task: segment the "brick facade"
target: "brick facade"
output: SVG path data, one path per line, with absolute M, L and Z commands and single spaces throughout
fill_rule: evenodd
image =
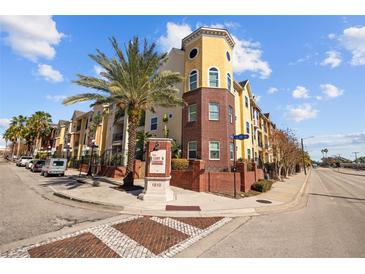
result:
M 217 88 L 198 88 L 198 89 L 184 93 L 183 98 L 187 104 L 183 109 L 182 124 L 182 153 L 184 158 L 188 158 L 188 143 L 192 141 L 197 141 L 197 159 L 201 159 L 205 161 L 205 168 L 211 170 L 229 170 L 232 163 L 230 159 L 230 144 L 232 141 L 229 136 L 235 133 L 235 108 L 234 95 L 229 92 L 225 89 Z M 209 141 L 216 141 L 220 142 L 220 160 L 209 160 Z M 215 103 L 219 104 L 219 120 L 215 121 L 209 119 L 209 103 Z M 189 122 L 188 119 L 188 105 L 197 104 L 197 121 Z M 232 117 L 233 115 L 232 123 L 229 121 L 228 110 L 229 105 L 233 109 Z

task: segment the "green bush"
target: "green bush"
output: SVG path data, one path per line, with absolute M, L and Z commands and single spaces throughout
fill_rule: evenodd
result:
M 173 159 L 171 160 L 171 164 L 172 170 L 184 170 L 188 169 L 189 165 L 189 161 L 186 159 L 182 159 L 182 158 L 180 159 Z
M 271 189 L 273 182 L 269 180 L 261 180 L 255 183 L 251 186 L 251 189 L 260 192 L 265 192 Z

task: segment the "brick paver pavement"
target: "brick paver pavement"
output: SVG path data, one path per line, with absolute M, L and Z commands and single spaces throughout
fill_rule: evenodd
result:
M 183 217 L 179 218 L 161 217 L 134 216 L 115 222 L 92 227 L 59 237 L 46 240 L 46 241 L 27 246 L 23 246 L 0 254 L 0 257 L 64 258 L 78 258 L 87 257 L 91 258 L 146 257 L 171 257 L 225 224 L 231 220 L 230 218 L 214 217 L 197 218 Z

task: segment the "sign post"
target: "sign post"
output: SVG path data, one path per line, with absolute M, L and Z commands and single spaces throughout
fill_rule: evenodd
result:
M 239 134 L 237 135 L 231 135 L 230 138 L 233 139 L 234 151 L 233 167 L 234 187 L 234 197 L 237 198 L 236 181 L 236 169 L 237 171 L 236 164 L 236 159 L 237 155 L 236 150 L 236 140 L 240 140 L 249 139 L 249 135 L 247 134 Z
M 139 196 L 140 199 L 147 201 L 165 202 L 170 201 L 174 199 L 174 194 L 170 187 L 171 171 L 171 139 L 167 138 L 149 138 L 147 144 L 147 150 L 145 178 L 145 188 L 143 192 Z

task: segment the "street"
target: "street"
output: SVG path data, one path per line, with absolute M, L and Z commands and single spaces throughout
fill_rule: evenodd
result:
M 33 173 L 23 167 L 17 167 L 13 164 L 9 163 L 3 159 L 0 159 L 0 221 L 0 245 L 58 230 L 81 223 L 94 221 L 110 217 L 117 214 L 117 212 L 102 210 L 98 210 L 94 207 L 79 204 L 75 202 L 64 201 L 56 202 L 56 197 L 52 197 L 52 192 L 47 186 L 64 179 L 57 177 L 44 178 L 37 173 Z M 41 179 L 43 184 L 38 183 Z M 49 196 L 53 200 L 48 200 Z
M 300 209 L 283 213 L 264 215 L 251 218 L 232 233 L 201 254 L 200 257 L 318 257 L 365 257 L 365 177 L 337 173 L 331 169 L 318 168 L 313 170 L 309 182 L 308 196 L 307 205 Z

